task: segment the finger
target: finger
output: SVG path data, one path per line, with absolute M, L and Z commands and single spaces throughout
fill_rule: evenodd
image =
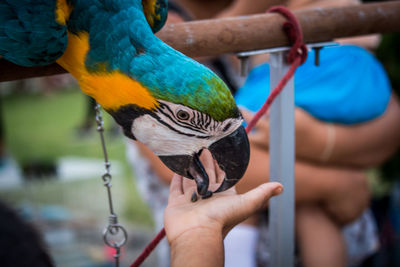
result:
M 262 119 L 263 118 L 267 120 L 269 119 L 270 115 L 270 109 L 269 109 L 262 115 Z
M 189 190 L 190 192 L 191 188 L 197 188 L 197 186 L 194 180 L 190 179 L 184 178 L 182 182 L 183 195 L 184 194 L 186 194 Z
M 172 197 L 176 197 L 183 194 L 182 181 L 183 177 L 177 174 L 174 174 L 171 181 L 170 186 L 170 198 Z
M 250 212 L 251 210 L 250 214 L 262 208 L 266 207 L 267 204 L 269 199 L 273 196 L 281 194 L 283 191 L 283 187 L 280 183 L 274 182 L 267 182 L 269 183 L 262 184 L 248 192 L 242 195 L 242 203 Z
M 240 110 L 243 117 L 246 122 L 250 122 L 253 117 L 254 117 L 254 113 L 245 108 L 241 107 L 240 106 Z
M 269 133 L 265 133 L 261 131 L 259 131 L 254 133 L 250 135 L 249 136 L 249 140 L 251 143 L 262 147 L 269 148 Z
M 249 135 L 249 140 L 254 144 L 264 147 L 268 148 L 269 146 L 269 131 L 270 133 L 269 124 L 269 120 L 265 118 L 261 118 L 258 122 L 255 127 L 255 131 L 251 131 L 253 132 Z
M 261 185 L 254 189 L 244 194 L 240 195 L 236 195 L 239 201 L 235 201 L 234 207 L 234 212 L 227 215 L 225 227 L 229 230 L 229 227 L 233 226 L 249 217 L 250 215 L 254 214 L 262 208 L 266 207 L 269 199 L 273 196 L 281 193 L 283 189 L 282 185 L 278 183 L 274 182 L 270 182 Z M 225 232 L 227 233 L 227 229 Z
M 263 134 L 264 132 L 264 134 L 269 132 L 269 118 L 264 115 L 263 115 L 260 120 L 259 119 L 257 123 L 254 127 L 254 130 L 256 131 L 252 131 L 252 134 L 255 133 L 261 132 Z
M 269 129 L 269 116 L 268 116 L 264 114 L 261 118 L 257 123 L 258 128 L 265 129 Z
M 215 159 L 214 162 L 214 167 L 216 171 L 216 183 L 219 184 L 223 182 L 221 181 L 223 181 L 225 177 L 225 173 L 219 166 L 217 161 Z
M 188 201 L 192 201 L 193 195 L 195 193 L 197 193 L 197 186 L 194 180 L 185 178 L 183 178 L 182 183 L 183 194 Z
M 269 130 L 269 113 L 265 113 L 261 118 L 256 124 L 254 127 L 252 133 L 251 131 L 251 135 L 260 131 L 263 133 L 264 131 L 268 132 Z M 241 109 L 241 112 L 246 122 L 250 122 L 254 116 L 254 113 L 246 109 Z
M 282 192 L 283 188 L 281 184 L 274 182 L 270 182 L 268 183 L 262 184 L 248 192 L 240 196 L 242 201 L 236 207 L 237 211 L 244 216 L 248 216 L 263 208 L 267 205 L 269 199 L 274 195 L 280 194 Z
M 209 181 L 211 185 L 212 184 L 216 183 L 216 173 L 214 162 L 214 160 L 210 151 L 208 150 L 203 150 L 202 154 L 201 154 L 200 158 L 207 173 L 209 177 Z

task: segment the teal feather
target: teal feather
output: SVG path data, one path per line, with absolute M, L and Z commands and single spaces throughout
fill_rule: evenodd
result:
M 126 1 L 115 1 L 121 5 L 105 6 L 94 0 L 75 0 L 71 2 L 75 8 L 71 14 L 68 26 L 71 31 L 76 32 L 85 31 L 89 32 L 90 50 L 86 58 L 86 67 L 93 72 L 104 71 L 99 66 L 105 66 L 108 71 L 120 71 L 138 81 L 148 89 L 155 98 L 181 104 L 211 115 L 214 119 L 221 121 L 227 118 L 240 116 L 229 90 L 219 77 L 202 65 L 178 52 L 159 40 L 152 32 L 143 13 L 141 1 L 131 1 L 131 5 L 126 6 Z M 91 3 L 91 8 L 86 7 Z
M 22 66 L 35 66 L 46 65 L 52 63 L 63 54 L 67 44 L 67 36 L 66 27 L 57 23 L 55 19 L 55 14 L 56 2 L 45 0 L 13 0 L 15 1 L 8 0 L 0 4 L 0 54 L 6 59 Z

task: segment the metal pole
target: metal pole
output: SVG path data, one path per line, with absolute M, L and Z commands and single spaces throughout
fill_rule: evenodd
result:
M 275 100 L 272 105 L 270 111 L 270 180 L 280 182 L 284 187 L 284 193 L 281 195 L 270 200 L 269 229 L 271 259 L 270 266 L 279 267 L 289 267 L 294 266 L 294 215 L 295 209 L 294 200 L 294 164 L 295 158 L 294 147 L 295 143 L 294 134 L 294 78 L 291 78 L 280 94 Z M 289 70 L 290 65 L 286 63 L 285 56 L 286 50 L 270 54 L 270 89 L 274 88 L 285 73 Z

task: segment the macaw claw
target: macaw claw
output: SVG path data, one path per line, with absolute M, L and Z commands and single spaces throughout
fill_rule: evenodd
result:
M 209 190 L 207 190 L 206 194 L 202 195 L 202 199 L 206 199 L 211 197 L 213 194 L 213 192 Z

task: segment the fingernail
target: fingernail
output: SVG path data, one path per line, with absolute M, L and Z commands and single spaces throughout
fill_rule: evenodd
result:
M 280 186 L 273 191 L 273 195 L 278 195 L 282 193 L 283 192 L 283 188 L 284 187 Z

